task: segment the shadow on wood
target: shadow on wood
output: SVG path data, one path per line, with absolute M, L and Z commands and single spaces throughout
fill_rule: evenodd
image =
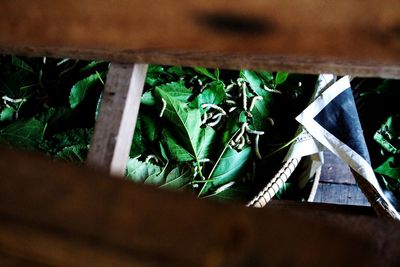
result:
M 300 266 L 394 266 L 393 255 L 399 255 L 398 241 L 400 237 L 400 228 L 396 223 L 377 220 L 368 216 L 344 216 L 321 211 L 317 215 L 311 210 L 303 213 L 281 208 L 259 209 L 250 209 L 234 204 L 224 204 L 198 200 L 186 193 L 170 192 L 134 184 L 126 180 L 112 179 L 107 175 L 88 171 L 77 167 L 24 153 L 1 150 L 0 155 L 0 170 L 2 174 L 0 181 L 0 257 L 21 259 L 22 261 L 57 266 Z

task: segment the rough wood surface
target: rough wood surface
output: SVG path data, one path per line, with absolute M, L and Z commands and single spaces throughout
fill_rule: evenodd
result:
M 0 170 L 7 170 L 0 181 L 0 251 L 7 256 L 58 266 L 262 266 L 281 266 L 285 264 L 291 266 L 339 266 L 348 265 L 373 266 L 377 259 L 386 266 L 391 266 L 391 257 L 380 257 L 387 251 L 398 254 L 396 239 L 399 235 L 399 225 L 392 223 L 372 220 L 365 217 L 347 217 L 347 221 L 333 215 L 324 220 L 317 219 L 310 209 L 308 215 L 292 214 L 290 210 L 283 213 L 281 209 L 251 210 L 235 205 L 225 205 L 197 200 L 185 194 L 165 192 L 131 184 L 127 181 L 110 179 L 104 175 L 92 173 L 55 162 L 51 163 L 22 154 L 3 152 L 0 156 Z M 375 239 L 375 229 L 380 227 L 380 239 Z M 326 250 L 327 244 L 332 249 Z M 354 229 L 355 224 L 360 227 Z
M 356 184 L 354 177 L 348 165 L 343 162 L 339 157 L 335 155 L 327 149 L 324 153 L 324 163 L 322 167 L 321 177 L 320 178 L 321 182 L 331 183 L 344 184 Z
M 89 167 L 101 169 L 108 172 L 116 176 L 123 176 L 129 156 L 132 140 L 136 122 L 147 69 L 147 65 L 143 64 L 122 64 L 112 63 L 108 73 L 99 113 L 99 116 L 96 122 L 93 139 L 88 156 L 87 163 Z
M 357 185 L 329 183 L 321 182 L 318 186 L 317 192 L 314 201 L 317 202 L 337 204 L 348 205 L 370 206 L 370 204 L 362 192 Z
M 202 1 L 190 0 L 143 1 L 135 0 L 107 0 L 103 1 L 87 0 L 75 1 L 31 0 L 15 0 L 11 1 L 0 1 L 0 52 L 27 55 L 43 55 L 60 57 L 89 58 L 99 58 L 117 62 L 137 62 L 171 64 L 198 65 L 209 67 L 240 68 L 253 68 L 310 73 L 319 73 L 324 72 L 362 76 L 400 77 L 400 0 L 366 0 L 361 2 L 356 0 L 329 0 L 323 1 L 313 0 L 272 0 L 268 1 L 254 0 L 241 1 L 215 0 Z
M 24 154 L 1 150 L 0 155 L 0 170 L 2 174 L 0 181 L 0 263 L 3 256 L 10 262 L 12 258 L 53 266 L 243 266 L 395 266 L 396 257 L 400 252 L 398 245 L 400 234 L 399 224 L 363 216 L 342 216 L 321 211 L 316 215 L 311 208 L 306 212 L 297 213 L 291 210 L 277 208 L 251 209 L 238 205 L 216 203 L 198 200 L 187 194 L 169 192 L 138 185 L 119 179 L 111 179 L 106 175 Z

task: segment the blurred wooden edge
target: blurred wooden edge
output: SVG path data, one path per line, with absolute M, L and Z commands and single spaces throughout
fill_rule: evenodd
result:
M 397 243 L 400 237 L 399 224 L 388 221 L 375 219 L 369 216 L 347 216 L 320 210 L 317 214 L 311 210 L 305 213 L 285 208 L 248 209 L 240 205 L 201 201 L 188 194 L 180 192 L 170 192 L 135 184 L 121 179 L 111 179 L 107 175 L 21 152 L 0 150 L 0 170 L 2 174 L 0 181 L 0 261 L 3 254 L 9 263 L 14 258 L 24 261 L 53 266 L 283 266 L 395 266 L 400 249 Z
M 124 64 L 112 63 L 108 72 L 105 87 L 100 106 L 99 114 L 96 123 L 93 137 L 87 160 L 87 166 L 108 172 L 113 175 L 122 177 L 125 173 L 126 166 L 128 159 L 137 118 L 145 79 L 147 70 L 147 64 Z
M 236 69 L 246 68 L 305 73 L 332 73 L 340 75 L 348 74 L 355 76 L 375 76 L 400 79 L 400 0 L 365 0 L 362 5 L 356 0 L 317 1 L 301 0 L 273 0 L 267 1 L 251 0 L 233 3 L 227 0 L 215 0 L 201 1 L 191 0 L 141 1 L 137 0 L 99 1 L 92 0 L 68 1 L 38 0 L 40 1 L 16 0 L 0 2 L 0 53 L 36 56 L 68 57 L 86 59 L 102 59 L 114 62 L 131 63 L 154 63 L 158 64 L 213 67 Z

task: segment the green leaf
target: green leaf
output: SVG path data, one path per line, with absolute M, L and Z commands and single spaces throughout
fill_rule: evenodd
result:
M 187 185 L 191 182 L 193 173 L 189 166 L 180 164 L 173 168 L 172 171 L 169 167 L 169 172 L 167 166 L 162 168 L 149 162 L 143 162 L 137 159 L 138 158 L 133 158 L 128 161 L 126 174 L 129 179 L 141 183 L 155 185 L 165 189 L 180 189 Z
M 132 158 L 134 159 L 129 159 L 127 164 L 126 175 L 129 179 L 133 181 L 142 183 L 152 175 L 156 174 L 157 175 L 162 174 L 162 168 L 149 162 L 144 162 L 140 161 L 136 158 Z
M 93 129 L 79 128 L 71 129 L 55 134 L 47 139 L 44 143 L 40 144 L 40 148 L 45 151 L 51 155 L 55 155 L 67 147 L 71 147 L 79 145 L 83 145 L 86 146 L 90 143 L 93 132 Z
M 95 83 L 99 81 L 99 77 L 98 74 L 92 74 L 86 78 L 79 81 L 73 86 L 70 93 L 69 98 L 70 107 L 73 109 L 77 107 L 83 100 L 87 94 L 89 90 Z
M 242 201 L 246 201 L 248 197 L 249 191 L 248 187 L 247 187 L 243 185 L 239 186 L 233 185 L 233 186 L 226 189 L 220 192 L 212 194 L 212 195 L 206 197 L 207 199 L 225 202 L 239 201 L 238 200 Z
M 12 56 L 12 65 L 13 65 L 18 68 L 31 73 L 36 75 L 36 74 L 32 68 L 26 62 L 20 58 L 16 56 Z
M 275 77 L 275 84 L 276 86 L 281 84 L 285 82 L 288 76 L 288 73 L 286 72 L 277 72 L 276 76 Z
M 216 163 L 208 178 L 209 182 L 205 183 L 199 195 L 202 196 L 209 194 L 217 188 L 240 177 L 244 173 L 247 163 L 251 157 L 251 148 L 247 147 L 239 152 L 227 146 L 224 150 L 222 155 Z
M 56 108 L 52 107 L 40 113 L 35 117 L 43 123 L 51 124 L 60 122 L 61 121 L 68 119 L 72 114 L 72 110 L 68 107 L 58 107 Z
M 8 107 L 4 108 L 1 112 L 0 117 L 0 121 L 11 121 L 13 119 L 15 112 L 16 112 L 14 108 L 10 107 Z
M 156 87 L 159 90 L 161 90 L 167 93 L 168 93 L 169 97 L 171 97 L 182 102 L 187 102 L 188 100 L 192 95 L 192 90 L 186 88 L 183 81 L 178 81 L 180 82 L 174 82 L 161 85 Z
M 178 161 L 185 161 L 198 160 L 202 159 L 207 158 L 210 153 L 211 155 L 212 149 L 212 142 L 215 136 L 215 132 L 212 128 L 207 126 L 206 128 L 199 128 L 199 132 L 198 136 L 199 136 L 198 142 L 194 143 L 189 147 L 181 145 L 182 142 L 179 142 L 173 134 L 169 130 L 165 129 L 163 130 L 163 134 L 166 138 L 166 142 L 167 146 L 172 158 Z M 192 149 L 195 149 L 193 153 Z
M 144 181 L 144 184 L 155 185 L 159 186 L 165 183 L 165 172 L 166 168 L 163 168 L 160 172 L 156 172 L 147 177 Z
M 205 68 L 203 67 L 194 67 L 193 69 L 198 73 L 210 78 L 213 80 L 217 80 L 218 78 L 213 74 Z
M 166 145 L 168 149 L 171 158 L 177 161 L 183 162 L 188 161 L 190 161 L 194 159 L 194 155 L 190 151 L 190 149 L 187 149 L 180 145 L 175 136 L 167 129 L 163 129 L 162 133 L 166 140 Z
M 156 87 L 155 94 L 156 92 L 156 97 L 163 98 L 167 105 L 166 105 L 163 117 L 169 121 L 170 125 L 169 129 L 174 133 L 174 138 L 171 137 L 172 135 L 168 138 L 167 143 L 173 151 L 173 154 L 178 151 L 176 146 L 179 142 L 179 146 L 184 149 L 191 158 L 197 160 L 208 157 L 209 151 L 209 146 L 212 142 L 215 136 L 215 132 L 211 127 L 201 128 L 201 117 L 199 109 L 191 109 L 187 107 L 187 105 L 175 98 L 173 93 L 167 92 L 162 89 L 164 87 Z
M 181 188 L 187 185 L 191 182 L 193 173 L 192 172 L 191 168 L 185 165 L 179 165 L 173 169 L 167 176 L 166 179 L 165 184 L 161 185 L 160 188 L 170 189 L 174 189 L 176 190 Z
M 246 112 L 242 111 L 243 112 L 240 112 L 239 118 L 239 122 L 242 123 L 246 122 L 247 121 L 247 117 Z
M 375 172 L 382 174 L 394 179 L 400 180 L 400 166 L 396 166 L 394 157 L 391 157 L 387 159 L 382 165 L 375 169 Z
M 226 94 L 223 83 L 219 81 L 209 83 L 206 89 L 202 92 L 191 102 L 190 106 L 195 108 L 199 108 L 204 104 L 213 104 L 218 105 L 222 103 L 225 99 L 226 98 Z
M 245 70 L 244 71 L 243 69 L 242 74 L 245 79 L 249 84 L 251 89 L 259 96 L 265 96 L 268 92 L 262 88 L 262 84 L 263 86 L 264 84 L 263 80 L 259 77 L 255 71 Z
M 89 62 L 86 66 L 83 67 L 78 71 L 83 72 L 92 72 L 96 70 L 96 68 L 97 68 L 105 63 L 105 61 L 93 61 Z
M 171 66 L 173 67 L 169 67 L 167 71 L 169 73 L 177 76 L 178 77 L 183 77 L 185 73 L 182 67 L 180 66 Z
M 129 156 L 132 158 L 134 158 L 144 153 L 145 151 L 145 145 L 142 134 L 142 116 L 139 116 L 136 124 L 133 137 L 130 151 Z
M 85 161 L 88 151 L 88 145 L 79 144 L 77 145 L 70 146 L 64 148 L 55 155 L 56 157 L 57 158 L 65 160 L 72 162 L 79 162 L 83 163 Z
M 146 114 L 141 114 L 140 119 L 141 117 L 141 125 L 142 133 L 145 138 L 151 142 L 153 142 L 156 140 L 157 134 L 157 130 L 156 119 Z
M 270 81 L 274 80 L 274 77 L 272 73 L 267 71 L 260 71 L 258 72 L 257 72 L 261 77 L 267 81 Z
M 220 76 L 220 71 L 218 68 L 214 70 L 214 75 L 218 81 Z
M 250 113 L 253 115 L 252 122 L 253 127 L 257 130 L 263 130 L 269 125 L 268 118 L 271 112 L 273 101 L 273 97 L 271 93 L 265 90 L 261 87 L 263 84 L 263 80 L 258 76 L 256 72 L 252 71 L 244 70 L 243 75 L 246 80 L 250 85 L 250 88 L 259 96 L 263 99 L 256 101 L 253 109 Z
M 163 82 L 163 80 L 161 77 L 161 76 L 164 72 L 164 68 L 162 66 L 156 65 L 149 65 L 146 78 L 145 83 L 150 86 L 154 86 L 160 83 L 161 82 Z
M 24 119 L 19 120 L 0 130 L 0 143 L 6 144 L 23 148 L 31 149 L 35 147 L 41 141 L 43 137 L 43 133 L 45 126 L 42 122 L 33 118 L 28 120 Z
M 156 103 L 155 99 L 151 92 L 152 91 L 148 91 L 144 93 L 141 98 L 141 104 L 148 106 L 154 106 Z

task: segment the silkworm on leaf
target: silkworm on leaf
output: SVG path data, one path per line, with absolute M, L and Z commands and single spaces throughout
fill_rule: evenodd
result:
M 152 159 L 154 159 L 157 164 L 158 162 L 158 158 L 154 155 L 150 154 L 152 155 L 147 156 L 145 160 L 145 162 L 148 162 Z
M 159 117 L 161 118 L 162 117 L 167 105 L 166 101 L 162 98 L 162 102 L 163 104 Z
M 265 85 L 262 87 L 267 91 L 273 93 L 282 94 L 282 92 L 278 90 L 272 89 L 268 87 Z
M 216 190 L 215 189 L 215 194 L 218 194 L 226 190 L 235 184 L 235 181 L 230 181 L 232 182 L 229 182 L 224 185 L 223 185 Z
M 204 109 L 208 107 L 211 108 L 218 110 L 225 115 L 226 115 L 226 114 L 225 110 L 218 106 L 214 104 L 202 104 L 202 108 Z
M 245 137 L 242 135 L 240 139 L 240 141 L 236 148 L 238 150 L 242 150 L 245 144 Z
M 228 85 L 225 90 L 227 92 L 229 92 L 235 85 L 236 84 L 232 83 Z
M 258 157 L 261 161 L 262 157 L 259 150 L 259 135 L 257 134 L 255 138 L 255 153 L 257 157 Z
M 246 112 L 247 110 L 247 86 L 245 82 L 244 82 L 242 86 L 243 98 L 243 108 Z
M 251 134 L 259 135 L 263 135 L 266 133 L 263 131 L 259 131 L 250 129 L 247 124 L 246 127 L 246 131 Z
M 213 127 L 215 126 L 221 121 L 222 117 L 223 116 L 218 116 L 215 120 L 207 124 L 208 126 Z
M 242 125 L 242 126 L 238 134 L 234 140 L 236 144 L 237 143 L 238 143 L 240 139 L 243 135 L 244 134 L 246 129 L 248 126 L 247 122 L 244 122 Z
M 228 113 L 230 113 L 237 109 L 237 107 L 231 107 L 228 111 Z
M 236 102 L 233 100 L 226 100 L 226 103 L 229 104 L 236 105 Z
M 249 111 L 251 112 L 254 107 L 257 100 L 261 100 L 264 98 L 260 96 L 254 96 L 252 100 L 249 107 Z

